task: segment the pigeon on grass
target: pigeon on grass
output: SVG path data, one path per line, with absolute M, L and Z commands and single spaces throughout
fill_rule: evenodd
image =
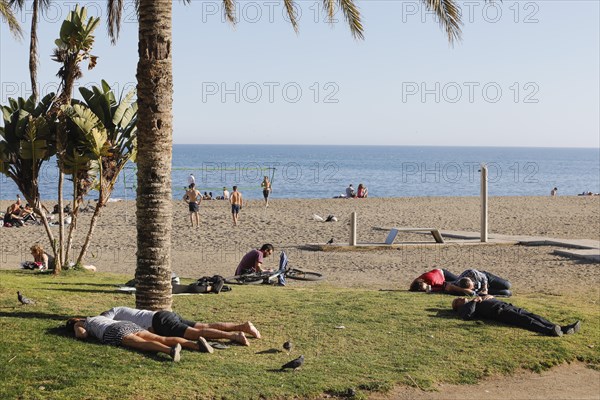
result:
M 32 300 L 24 296 L 18 291 L 17 292 L 18 296 L 18 300 L 21 304 L 25 305 L 30 304 L 34 304 L 36 303 Z
M 291 342 L 289 341 L 287 341 L 283 344 L 283 347 L 287 352 L 289 355 L 293 346 Z
M 301 356 L 285 364 L 281 367 L 281 370 L 290 369 L 297 370 L 303 365 L 304 361 L 304 357 L 302 354 Z

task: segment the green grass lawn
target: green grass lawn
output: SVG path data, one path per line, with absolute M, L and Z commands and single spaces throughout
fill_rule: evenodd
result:
M 484 376 L 509 373 L 519 368 L 540 370 L 568 361 L 581 360 L 596 368 L 600 365 L 599 310 L 596 297 L 543 295 L 514 298 L 510 301 L 561 324 L 581 319 L 584 326 L 580 334 L 554 338 L 515 328 L 458 319 L 449 308 L 452 296 L 337 288 L 313 283 L 301 286 L 292 282 L 288 287 L 255 287 L 235 286 L 231 292 L 214 295 L 174 296 L 173 310 L 188 318 L 207 322 L 252 320 L 261 331 L 263 340 L 251 339 L 251 347 L 235 346 L 209 354 L 183 351 L 181 363 L 173 363 L 164 355 L 147 354 L 74 339 L 65 335 L 62 327 L 69 316 L 95 315 L 116 305 L 135 306 L 135 296 L 116 292 L 115 285 L 129 280 L 126 276 L 68 271 L 59 277 L 28 271 L 0 271 L 0 399 L 71 399 L 266 398 L 314 397 L 323 393 L 342 394 L 353 387 L 361 398 L 373 390 L 385 391 L 398 383 L 427 389 L 437 382 L 473 383 Z M 296 372 L 279 372 L 279 366 L 301 354 L 306 356 L 304 367 Z M 17 301 L 17 289 L 36 301 L 35 305 L 20 306 Z M 264 351 L 279 348 L 286 339 L 294 343 L 293 353 Z

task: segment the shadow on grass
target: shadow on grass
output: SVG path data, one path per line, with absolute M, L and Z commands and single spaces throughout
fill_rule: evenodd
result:
M 44 319 L 65 321 L 71 317 L 65 315 L 40 312 L 27 312 L 21 311 L 12 313 L 0 311 L 0 317 L 21 318 L 29 318 Z
M 444 308 L 427 308 L 424 310 L 435 314 L 431 315 L 431 316 L 436 318 L 455 319 L 460 319 L 458 315 L 452 310 Z
M 100 293 L 115 294 L 120 292 L 116 290 L 101 290 L 73 288 L 60 288 L 53 289 L 55 288 L 50 288 L 45 290 L 54 291 L 62 291 L 67 292 L 82 293 Z
M 261 354 L 259 355 L 266 354 L 275 354 L 280 353 L 283 351 L 273 348 L 268 349 L 260 351 L 254 353 L 257 354 Z
M 79 282 L 49 282 L 45 284 L 52 285 L 63 285 L 61 286 L 68 285 L 76 285 L 85 286 L 104 287 L 114 287 L 114 288 L 118 287 L 118 285 L 109 283 L 99 283 Z

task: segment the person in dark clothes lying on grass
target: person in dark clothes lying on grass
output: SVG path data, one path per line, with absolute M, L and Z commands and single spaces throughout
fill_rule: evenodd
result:
M 451 293 L 461 293 L 468 295 L 490 295 L 510 297 L 513 293 L 510 291 L 511 285 L 509 281 L 486 271 L 481 271 L 474 269 L 467 269 L 461 273 L 455 281 L 451 285 L 447 285 L 446 290 Z
M 491 294 L 471 299 L 460 297 L 453 300 L 452 307 L 463 319 L 489 319 L 543 334 L 550 336 L 561 336 L 564 334 L 571 334 L 579 332 L 581 325 L 580 321 L 562 327 L 526 310 L 496 299 Z
M 117 321 L 101 316 L 96 317 L 80 318 L 72 318 L 67 321 L 66 325 L 67 331 L 74 333 L 76 338 L 85 339 L 92 337 L 98 339 L 101 343 L 110 345 L 126 347 L 148 352 L 161 352 L 170 356 L 174 362 L 180 361 L 180 354 L 182 347 L 199 351 L 203 348 L 198 342 L 194 342 L 180 337 L 165 337 L 157 335 L 146 330 L 134 323 L 127 321 Z
M 248 334 L 258 339 L 262 338 L 259 332 L 250 321 L 240 324 L 227 322 L 207 323 L 201 323 L 184 319 L 176 313 L 169 311 L 154 311 L 142 310 L 126 307 L 115 307 L 100 314 L 112 320 L 125 321 L 130 321 L 140 326 L 145 329 L 163 336 L 172 336 L 184 338 L 190 340 L 199 340 L 204 346 L 208 352 L 212 352 L 212 348 L 203 339 L 227 339 L 245 346 L 249 346 L 249 342 L 245 335 Z

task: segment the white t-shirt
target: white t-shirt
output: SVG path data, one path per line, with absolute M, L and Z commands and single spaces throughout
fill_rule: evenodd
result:
M 117 321 L 103 316 L 87 317 L 84 324 L 84 328 L 88 333 L 88 334 L 102 341 L 102 339 L 107 328 L 116 323 Z
M 192 173 L 188 177 L 188 185 L 193 184 L 191 183 L 195 183 L 195 178 Z
M 224 199 L 229 199 L 230 195 L 229 191 L 225 189 L 224 191 L 223 189 L 223 195 Z
M 141 310 L 131 308 L 127 307 L 114 307 L 109 310 L 102 313 L 101 315 L 109 319 L 117 321 L 129 321 L 134 323 L 138 325 L 145 330 L 149 330 L 152 326 L 153 318 L 156 312 L 155 311 Z

